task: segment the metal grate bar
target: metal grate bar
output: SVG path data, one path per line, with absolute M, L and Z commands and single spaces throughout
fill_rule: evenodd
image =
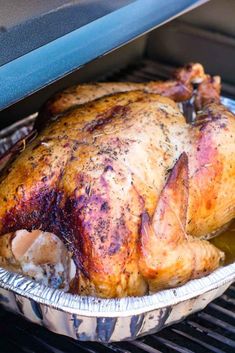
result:
M 225 294 L 221 296 L 220 299 L 225 301 L 227 303 L 231 304 L 235 306 L 235 298 L 231 298 L 227 295 Z
M 144 349 L 142 350 L 149 353 L 160 353 L 162 352 L 157 349 L 157 348 L 150 346 L 143 342 L 139 341 L 135 341 L 131 343 L 133 344 L 132 345 L 136 347 Z
M 235 312 L 234 312 L 222 307 L 222 306 L 219 305 L 214 303 L 210 303 L 212 304 L 209 304 L 209 308 L 210 307 L 224 314 L 225 314 L 233 319 L 235 319 Z
M 161 342 L 162 343 L 168 347 L 176 352 L 183 353 L 192 353 L 194 352 L 186 347 L 185 346 L 185 340 L 183 343 L 181 339 L 181 344 L 178 344 L 178 340 L 177 339 L 176 340 L 174 335 L 168 336 L 170 335 L 166 335 L 170 338 L 168 338 L 158 335 L 154 335 L 153 338 L 157 341 Z
M 206 333 L 213 338 L 224 344 L 228 345 L 235 348 L 235 341 L 222 335 L 221 334 L 214 331 L 213 330 L 201 325 L 197 323 L 192 321 L 188 321 L 188 322 L 192 327 L 197 329 L 199 331 Z
M 210 315 L 203 311 L 203 312 L 198 313 L 198 317 L 203 320 L 203 319 L 211 324 L 215 325 L 227 330 L 235 335 L 235 326 L 233 326 L 225 322 L 220 319 L 213 317 L 215 316 Z
M 208 345 L 202 345 L 199 338 L 197 337 L 197 333 L 195 329 L 194 330 L 190 332 L 188 323 L 186 321 L 185 323 L 185 327 L 179 326 L 179 324 L 174 326 L 165 332 L 165 331 L 161 332 L 153 337 L 158 340 L 162 340 L 169 341 L 168 345 L 173 343 L 172 342 L 177 345 L 177 352 L 184 352 L 187 350 L 195 352 L 205 353 L 208 352 L 209 346 L 210 345 L 205 337 L 203 337 L 204 341 L 206 340 Z M 211 353 L 214 350 L 210 350 Z
M 177 333 L 184 338 L 187 338 L 192 341 L 197 343 L 203 347 L 207 348 L 208 349 L 212 352 L 218 353 L 222 353 L 227 352 L 224 350 L 218 349 L 216 343 L 213 344 L 211 341 L 209 344 L 209 339 L 205 337 L 202 337 L 205 335 L 201 334 L 203 335 L 198 334 L 196 330 L 192 332 L 191 331 L 190 329 L 187 330 L 188 332 L 181 331 L 180 329 L 173 329 L 174 332 Z M 192 333 L 194 334 L 191 334 Z M 200 350 L 201 352 L 201 349 Z

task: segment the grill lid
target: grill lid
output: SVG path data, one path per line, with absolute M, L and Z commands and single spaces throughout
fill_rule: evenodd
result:
M 208 0 L 182 0 L 178 1 L 172 0 L 122 0 L 114 1 L 104 0 L 46 1 L 38 1 L 36 6 L 29 6 L 31 2 L 26 0 L 22 1 L 8 1 L 0 0 L 1 11 L 0 16 L 0 105 L 1 110 L 28 96 L 100 56 L 120 46 L 179 15 L 207 1 Z

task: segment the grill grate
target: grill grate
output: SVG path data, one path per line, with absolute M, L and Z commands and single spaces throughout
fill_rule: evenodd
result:
M 124 342 L 108 344 L 104 344 L 92 342 L 78 342 L 67 337 L 54 334 L 41 327 L 31 323 L 11 313 L 8 313 L 0 308 L 0 353 L 67 353 L 77 352 L 82 353 L 157 353 L 161 352 L 166 353 L 173 352 L 186 353 L 207 353 L 211 352 L 220 353 L 235 352 L 235 284 L 226 291 L 226 293 L 205 308 L 202 312 L 192 315 L 182 322 L 165 329 L 158 333 L 144 337 L 132 342 Z M 140 63 L 113 74 L 108 79 L 114 81 L 131 81 L 140 82 L 168 78 L 171 68 L 161 64 L 147 60 L 145 60 Z

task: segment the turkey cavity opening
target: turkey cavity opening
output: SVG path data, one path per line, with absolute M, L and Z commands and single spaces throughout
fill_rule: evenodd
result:
M 63 243 L 55 234 L 38 230 L 34 230 L 30 232 L 26 230 L 19 230 L 14 233 L 9 233 L 0 237 L 0 266 L 5 268 L 8 270 L 20 273 L 34 279 L 39 282 L 50 287 L 63 289 L 64 291 L 68 291 L 70 281 L 74 278 L 76 270 L 74 262 L 71 257 L 71 255 Z

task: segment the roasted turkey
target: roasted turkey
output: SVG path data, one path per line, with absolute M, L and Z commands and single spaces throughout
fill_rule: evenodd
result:
M 14 271 L 22 272 L 37 279 L 46 276 L 48 285 L 61 286 L 67 281 L 67 289 L 74 293 L 108 298 L 130 296 L 141 296 L 147 293 L 181 285 L 189 280 L 206 275 L 218 267 L 223 262 L 224 254 L 205 239 L 227 225 L 235 217 L 235 116 L 220 103 L 220 79 L 206 75 L 200 64 L 191 64 L 175 72 L 174 79 L 165 82 L 137 83 L 103 83 L 77 86 L 58 95 L 46 104 L 36 123 L 39 134 L 23 148 L 18 146 L 3 159 L 8 162 L 2 172 L 0 183 L 0 264 Z M 197 115 L 192 123 L 187 123 L 176 102 L 187 100 L 193 95 L 193 82 L 198 84 L 195 100 Z

